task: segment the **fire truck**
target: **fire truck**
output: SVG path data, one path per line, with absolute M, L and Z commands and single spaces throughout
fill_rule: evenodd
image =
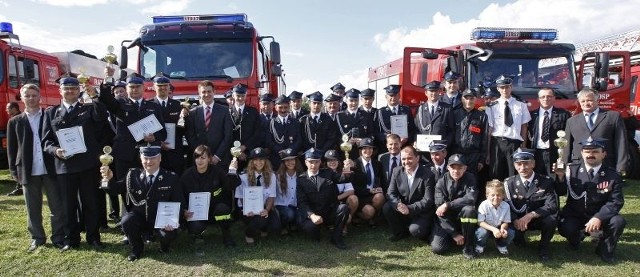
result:
M 142 26 L 139 37 L 132 40 L 126 40 L 121 43 L 120 68 L 127 69 L 128 49 L 137 49 L 137 72 L 147 79 L 144 97 L 149 98 L 155 96 L 151 81 L 154 76 L 162 74 L 170 78 L 174 87 L 173 99 L 189 98 L 193 100 L 198 100 L 197 82 L 208 79 L 214 83 L 216 93 L 215 98 L 217 102 L 225 104 L 223 94 L 239 82 L 247 86 L 246 100 L 248 105 L 258 107 L 259 95 L 267 93 L 276 96 L 285 92 L 286 86 L 283 77 L 279 43 L 271 36 L 260 36 L 245 14 L 202 15 L 154 16 L 152 24 Z M 124 77 L 121 70 L 120 79 Z
M 84 74 L 90 77 L 89 83 L 95 85 L 101 83 L 104 68 L 107 64 L 80 50 L 69 52 L 60 52 L 52 53 L 22 45 L 18 35 L 14 34 L 12 24 L 8 22 L 0 22 L 0 106 L 4 107 L 11 102 L 16 102 L 20 104 L 20 109 L 24 110 L 20 97 L 20 88 L 25 84 L 32 83 L 38 85 L 41 90 L 41 106 L 46 107 L 60 104 L 61 95 L 56 80 L 64 73 Z M 7 168 L 6 149 L 7 145 L 6 136 L 7 123 L 9 118 L 6 112 L 0 112 L 0 136 L 2 143 L 0 150 L 0 168 Z

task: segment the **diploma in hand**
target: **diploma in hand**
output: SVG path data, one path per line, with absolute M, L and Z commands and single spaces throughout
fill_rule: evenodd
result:
M 155 221 L 154 228 L 163 229 L 168 226 L 170 226 L 176 230 L 179 226 L 179 222 L 180 202 L 159 202 Z
M 261 186 L 256 186 L 252 187 L 243 187 L 243 215 L 248 215 L 251 211 L 255 215 L 259 215 L 262 210 L 264 210 L 263 187 Z
M 408 126 L 407 115 L 393 115 L 390 117 L 391 129 L 391 133 L 397 134 L 399 137 L 404 138 L 408 138 Z
M 195 193 L 189 193 L 189 206 L 188 210 L 193 213 L 192 217 L 186 221 L 195 221 L 208 220 L 209 218 L 208 214 L 209 210 L 211 192 L 197 192 Z

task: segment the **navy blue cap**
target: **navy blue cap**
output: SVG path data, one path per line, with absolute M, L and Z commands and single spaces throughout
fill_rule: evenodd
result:
M 390 85 L 384 88 L 384 91 L 385 89 L 387 95 L 392 95 L 390 96 L 397 95 L 400 91 L 401 85 Z
M 279 154 L 282 161 L 283 160 L 293 159 L 297 158 L 297 155 L 295 151 L 292 150 L 294 149 L 289 148 L 284 150 Z
M 117 87 L 124 87 L 122 88 L 126 87 L 126 82 L 119 80 L 117 81 L 115 81 L 113 85 L 112 90 L 116 88 Z
M 307 95 L 306 97 L 312 102 L 322 102 L 323 100 L 323 96 L 321 92 L 317 91 Z
M 456 80 L 460 78 L 460 74 L 457 73 L 452 71 L 448 71 L 444 76 L 444 80 L 448 81 L 452 80 Z
M 339 101 L 342 99 L 340 97 L 334 94 L 331 94 L 323 100 L 326 102 L 330 102 Z
M 439 90 L 441 87 L 441 83 L 438 81 L 432 81 L 425 84 L 424 87 L 427 90 Z
M 462 96 L 463 97 L 467 96 L 471 96 L 476 97 L 477 95 L 475 89 L 467 89 L 463 91 Z
M 160 75 L 153 78 L 153 80 L 154 84 L 163 85 L 169 85 L 170 83 L 170 79 L 162 75 Z
M 260 102 L 273 102 L 273 100 L 270 94 L 264 94 L 260 96 Z
M 375 148 L 375 146 L 372 139 L 370 138 L 363 138 L 358 144 L 358 148 L 360 149 L 364 147 L 370 147 Z
M 324 155 L 325 159 L 330 160 L 340 160 L 341 156 L 340 157 L 340 152 L 336 150 L 328 150 Z
M 225 98 L 229 98 L 233 96 L 232 95 L 233 91 L 232 90 L 228 90 L 230 91 L 225 92 L 224 96 Z
M 447 149 L 447 141 L 445 140 L 433 140 L 429 146 L 429 152 L 439 152 Z
M 77 87 L 79 86 L 79 82 L 77 78 L 71 77 L 62 77 L 59 81 L 60 88 L 61 87 Z
M 582 144 L 582 149 L 595 149 L 600 148 L 604 149 L 605 147 L 606 141 L 603 139 L 594 139 L 590 137 L 588 139 L 580 142 L 581 146 Z
M 513 81 L 512 79 L 504 75 L 502 75 L 498 78 L 497 78 L 495 82 L 497 86 L 504 86 L 511 85 Z
M 275 104 L 286 104 L 284 103 L 288 104 L 290 101 L 289 97 L 288 97 L 284 95 L 282 95 L 278 96 L 275 100 Z
M 456 165 L 454 164 L 462 165 L 466 165 L 465 161 L 463 156 L 459 154 L 454 154 L 450 156 L 448 160 L 448 165 Z
M 160 154 L 161 150 L 161 147 L 159 146 L 144 146 L 139 148 L 140 154 L 145 157 L 154 157 Z
M 141 75 L 134 73 L 135 74 L 131 74 L 127 77 L 126 81 L 128 85 L 142 85 L 144 81 L 144 79 Z
M 483 96 L 484 97 L 486 98 L 493 97 L 497 98 L 500 97 L 499 93 L 496 91 L 490 88 L 485 88 Z
M 334 85 L 330 87 L 330 88 L 331 91 L 335 91 L 340 89 L 344 90 L 345 88 L 346 87 L 339 82 Z
M 246 94 L 247 90 L 247 86 L 239 83 L 232 87 L 231 91 L 235 94 L 242 95 Z
M 358 99 L 360 95 L 360 91 L 354 88 L 351 88 L 346 92 L 346 96 L 349 98 L 353 98 Z
M 363 97 L 375 97 L 375 90 L 368 88 L 363 90 L 362 90 L 360 94 L 362 98 Z
M 249 155 L 249 159 L 266 158 L 270 155 L 269 154 L 266 149 L 259 147 L 252 149 Z
M 514 162 L 525 161 L 534 161 L 535 150 L 531 149 L 527 149 L 519 148 L 513 153 L 512 157 Z
M 295 100 L 302 99 L 303 93 L 298 91 L 294 91 L 289 94 L 289 99 L 291 100 Z
M 321 160 L 322 156 L 323 156 L 321 151 L 318 150 L 313 148 L 309 148 L 305 153 L 305 160 Z

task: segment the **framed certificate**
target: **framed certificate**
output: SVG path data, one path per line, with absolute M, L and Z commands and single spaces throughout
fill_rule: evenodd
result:
M 163 127 L 155 116 L 154 114 L 150 114 L 150 115 L 128 126 L 128 128 L 134 138 L 135 141 L 139 141 L 143 139 L 145 134 L 152 134 L 162 129 Z
M 77 126 L 73 127 L 56 130 L 56 135 L 60 146 L 64 151 L 65 157 L 66 157 L 81 153 L 85 153 L 87 150 L 83 134 L 83 130 L 81 126 Z
M 416 140 L 416 147 L 418 151 L 425 152 L 429 152 L 429 146 L 433 140 L 439 140 L 441 139 L 441 135 L 428 135 L 418 134 Z
M 193 213 L 192 217 L 186 221 L 194 221 L 209 220 L 209 212 L 210 200 L 211 192 L 196 192 L 189 194 L 189 205 L 188 210 Z
M 390 118 L 391 132 L 398 135 L 399 137 L 404 138 L 408 138 L 408 128 L 407 115 L 392 115 Z
M 163 229 L 167 226 L 170 226 L 175 229 L 179 228 L 179 224 L 180 202 L 159 202 L 156 217 L 154 228 Z
M 256 186 L 250 187 L 248 186 L 243 188 L 243 215 L 248 215 L 251 211 L 254 214 L 260 214 L 261 211 L 264 210 L 264 203 L 263 186 Z

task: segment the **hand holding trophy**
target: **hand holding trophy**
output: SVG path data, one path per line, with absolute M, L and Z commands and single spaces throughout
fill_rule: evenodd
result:
M 100 155 L 99 159 L 102 164 L 102 166 L 108 166 L 112 163 L 114 158 L 109 154 L 113 151 L 112 150 L 111 146 L 104 146 L 103 149 L 104 154 Z M 100 186 L 101 189 L 107 189 L 108 187 L 109 179 L 108 177 L 103 175 Z
M 558 151 L 558 158 L 555 165 L 555 170 L 563 170 L 565 169 L 565 165 L 563 161 L 563 157 L 564 149 L 567 145 L 569 141 L 565 138 L 566 134 L 565 131 L 561 130 L 560 129 L 557 133 L 558 138 L 554 140 L 554 145 L 558 148 L 557 153 Z
M 343 169 L 343 173 L 351 173 L 350 165 L 352 164 L 352 163 L 349 157 L 349 153 L 352 149 L 353 146 L 351 142 L 349 142 L 349 135 L 345 133 L 342 137 L 342 141 L 344 141 L 340 144 L 340 148 L 345 154 L 345 162 L 342 164 L 344 165 Z
M 177 123 L 177 126 L 180 127 L 185 127 L 185 116 L 188 115 L 189 110 L 191 107 L 190 99 L 191 98 L 187 97 L 181 102 L 180 103 L 182 107 L 182 111 L 180 115 L 180 117 Z
M 113 65 L 116 61 L 117 60 L 117 56 L 113 53 L 114 51 L 114 46 L 110 45 L 106 48 L 108 53 L 103 57 L 103 60 L 107 62 L 107 67 L 110 69 L 109 72 L 113 72 Z M 115 80 L 112 75 L 107 74 L 107 75 L 104 80 L 105 85 L 106 84 L 114 84 Z
M 242 151 L 241 144 L 239 141 L 234 141 L 233 146 L 230 150 L 231 154 L 233 157 L 231 164 L 229 168 L 229 173 L 231 174 L 235 174 L 237 173 L 238 161 L 238 157 L 242 155 Z

